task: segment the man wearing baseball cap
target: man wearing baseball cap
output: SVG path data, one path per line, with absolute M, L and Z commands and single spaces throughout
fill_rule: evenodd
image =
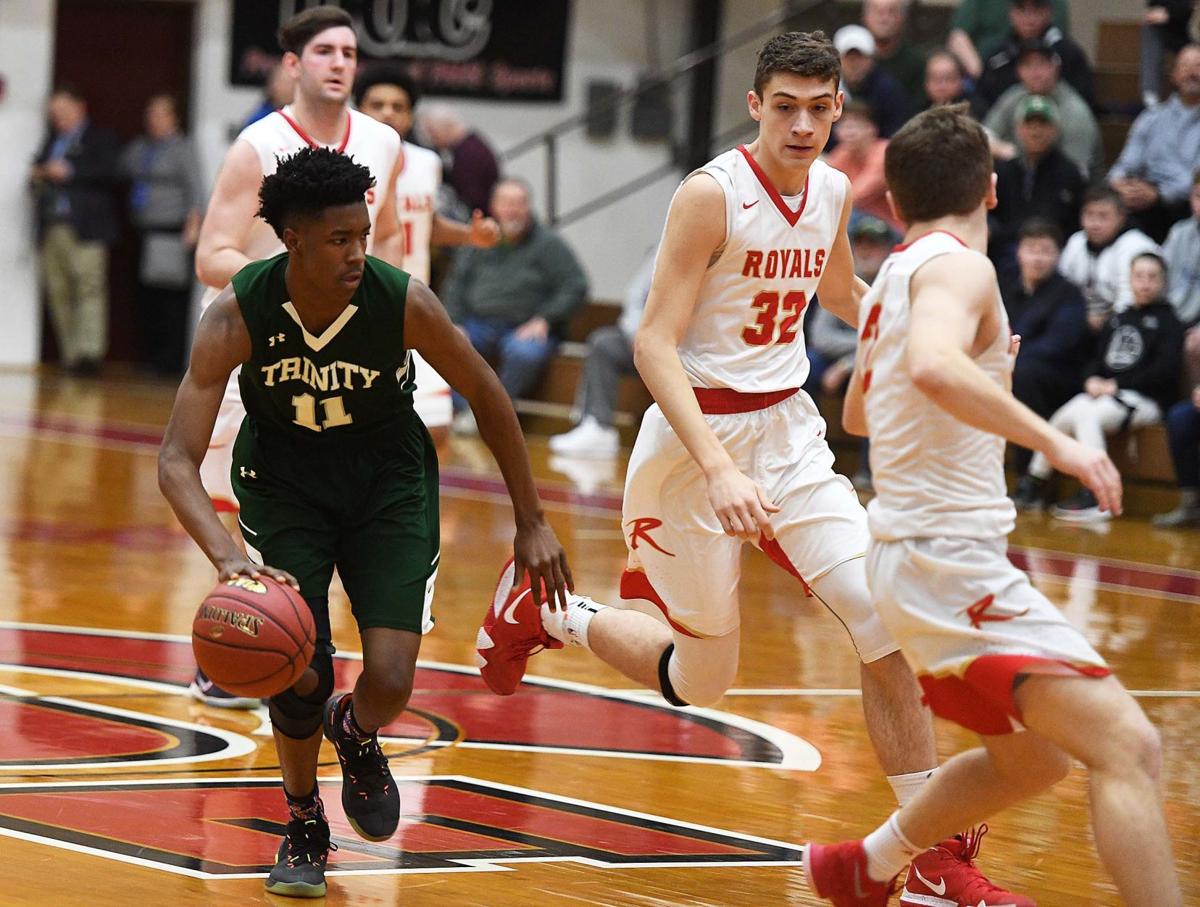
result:
M 902 87 L 892 76 L 878 67 L 875 61 L 876 46 L 874 38 L 864 26 L 854 24 L 842 27 L 834 34 L 833 43 L 841 58 L 842 74 L 842 85 L 847 100 L 854 99 L 864 101 L 870 106 L 881 137 L 889 138 L 906 122 L 911 112 L 911 105 Z M 837 134 L 836 126 L 833 135 Z
M 1094 90 L 1092 69 L 1082 48 L 1054 23 L 1051 0 L 1008 0 L 1009 30 L 1000 45 L 984 61 L 983 73 L 977 83 L 975 97 L 988 108 L 1009 88 L 1018 83 L 1016 64 L 1023 42 L 1037 39 L 1056 54 L 1060 60 L 1061 78 L 1073 87 L 1089 105 L 1094 105 Z
M 999 162 L 996 167 L 998 204 L 990 216 L 989 255 L 1001 270 L 1012 262 L 1018 233 L 1024 223 L 1034 217 L 1045 219 L 1055 225 L 1064 237 L 1078 229 L 1079 210 L 1085 186 L 1084 177 L 1077 166 L 1059 148 L 1059 110 L 1052 99 L 1038 95 L 1028 95 L 1018 105 L 1016 126 L 1017 154 L 1009 160 Z
M 998 141 L 993 146 L 994 155 L 1004 161 L 1018 154 L 1015 143 L 1019 107 L 1026 98 L 1034 94 L 1052 100 L 1057 109 L 1060 142 L 1063 151 L 1087 176 L 1100 172 L 1103 165 L 1103 150 L 1098 125 L 1088 105 L 1074 89 L 1060 78 L 1061 61 L 1054 49 L 1039 38 L 1021 42 L 1015 66 L 1020 82 L 1004 92 L 985 118 L 984 125 Z

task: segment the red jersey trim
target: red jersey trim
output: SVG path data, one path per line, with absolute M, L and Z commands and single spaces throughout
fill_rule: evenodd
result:
M 790 226 L 794 227 L 802 216 L 809 196 L 808 190 L 809 182 L 807 174 L 799 208 L 794 211 L 787 206 L 781 195 L 757 162 L 743 144 L 736 149 L 742 153 L 759 182 L 779 212 L 783 216 Z
M 309 136 L 297 121 L 284 112 L 282 108 L 277 111 L 297 134 L 313 149 L 324 147 Z M 348 110 L 347 112 L 345 132 L 342 141 L 335 150 L 339 153 L 344 153 L 350 139 L 352 119 Z
M 958 236 L 945 230 L 936 229 L 918 237 L 910 242 L 899 244 L 893 247 L 893 252 L 902 252 L 909 248 L 917 242 L 929 236 L 939 233 L 949 236 L 965 248 L 970 247 Z

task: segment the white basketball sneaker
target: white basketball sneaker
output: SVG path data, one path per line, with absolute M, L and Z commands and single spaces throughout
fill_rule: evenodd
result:
M 615 427 L 603 426 L 593 416 L 585 416 L 577 427 L 567 432 L 550 438 L 549 447 L 556 454 L 581 458 L 609 458 L 617 456 L 620 446 L 619 432 Z

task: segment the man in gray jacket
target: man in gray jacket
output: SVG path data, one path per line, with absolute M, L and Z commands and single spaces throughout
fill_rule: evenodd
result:
M 501 229 L 502 241 L 492 249 L 462 248 L 441 295 L 449 315 L 484 357 L 495 361 L 499 378 L 513 400 L 530 392 L 555 348 L 568 320 L 586 299 L 587 279 L 573 252 L 558 235 L 531 217 L 529 188 L 522 180 L 507 178 L 498 182 L 492 193 L 491 210 Z M 462 433 L 471 431 L 470 416 L 456 417 L 455 428 Z M 467 413 L 465 401 L 455 396 L 455 412 Z

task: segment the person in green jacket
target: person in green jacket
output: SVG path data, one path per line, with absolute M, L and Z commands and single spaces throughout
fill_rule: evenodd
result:
M 502 241 L 492 249 L 465 248 L 460 251 L 441 295 L 447 311 L 482 356 L 495 361 L 500 382 L 513 400 L 530 392 L 556 347 L 566 323 L 587 297 L 587 278 L 572 250 L 555 232 L 535 220 L 531 212 L 529 186 L 521 180 L 507 177 L 498 183 L 492 193 L 491 210 L 501 229 Z M 455 394 L 455 431 L 470 434 L 474 423 L 463 399 Z

